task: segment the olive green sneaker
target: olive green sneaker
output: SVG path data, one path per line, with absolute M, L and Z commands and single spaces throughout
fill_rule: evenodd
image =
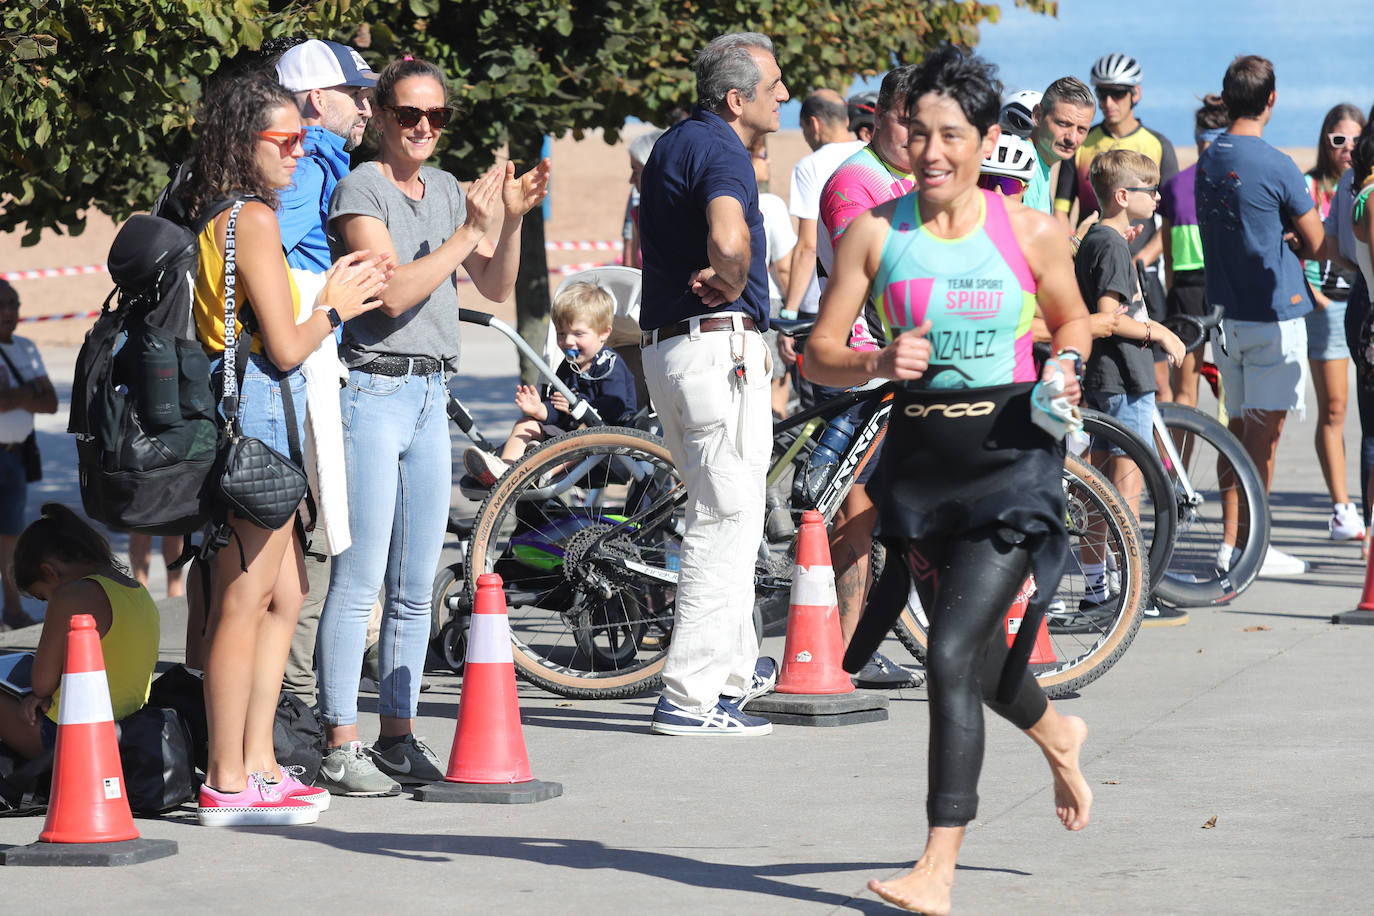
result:
M 404 740 L 383 751 L 374 746 L 368 749 L 377 769 L 405 785 L 419 785 L 443 781 L 445 777 L 436 754 L 422 741 L 413 735 L 406 735 Z
M 377 797 L 398 795 L 402 787 L 394 780 L 382 773 L 359 741 L 354 740 L 341 747 L 328 749 L 322 761 L 317 784 L 335 795 L 358 797 Z

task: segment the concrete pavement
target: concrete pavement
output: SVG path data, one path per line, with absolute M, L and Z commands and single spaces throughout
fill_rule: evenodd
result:
M 536 778 L 563 782 L 563 797 L 528 807 L 425 805 L 404 797 L 377 800 L 337 798 L 316 827 L 216 830 L 195 826 L 193 809 L 138 823 L 145 836 L 178 840 L 179 856 L 125 869 L 0 870 L 0 897 L 14 912 L 186 910 L 229 912 L 406 909 L 417 911 L 617 913 L 874 913 L 891 911 L 864 888 L 868 878 L 898 875 L 923 846 L 927 712 L 923 688 L 893 692 L 889 721 L 830 730 L 779 726 L 766 738 L 717 741 L 653 737 L 646 732 L 652 697 L 615 702 L 569 701 L 520 684 L 524 732 Z M 1374 740 L 1367 698 L 1374 694 L 1374 627 L 1333 627 L 1329 615 L 1355 606 L 1364 574 L 1356 544 L 1325 541 L 1327 502 L 1311 444 L 1312 424 L 1290 421 L 1281 445 L 1275 489 L 1275 544 L 1313 564 L 1299 580 L 1261 580 L 1228 608 L 1195 610 L 1184 628 L 1143 630 L 1114 670 L 1059 707 L 1090 722 L 1082 766 L 1097 799 L 1088 829 L 1069 835 L 1055 821 L 1048 771 L 1029 739 L 990 716 L 979 815 L 968 831 L 954 893 L 956 913 L 1213 913 L 1362 911 L 1374 886 L 1365 856 L 1374 854 Z M 514 377 L 508 356 L 471 334 L 461 385 L 478 399 L 488 433 L 504 435 Z M 423 697 L 418 728 L 444 760 L 452 738 L 460 681 L 434 674 L 437 685 Z M 42 819 L 0 819 L 0 845 L 36 840 Z M 51 475 L 42 496 L 76 502 L 74 459 Z M 165 626 L 163 659 L 179 658 L 179 623 Z M 363 734 L 374 734 L 375 696 L 363 695 Z M 43 435 L 49 464 L 60 461 L 60 437 Z M 0 637 L 6 644 L 33 644 L 33 630 Z M 899 661 L 910 659 L 894 640 L 883 649 Z M 782 639 L 773 636 L 764 650 L 778 655 Z M 1351 417 L 1348 454 L 1357 455 Z

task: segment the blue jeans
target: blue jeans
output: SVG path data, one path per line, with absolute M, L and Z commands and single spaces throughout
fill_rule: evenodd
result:
M 357 696 L 369 614 L 379 591 L 384 591 L 380 651 L 379 715 L 413 719 L 417 710 L 421 678 L 430 634 L 431 592 L 445 537 L 451 490 L 451 451 L 446 410 L 447 394 L 442 375 L 391 377 L 353 370 L 341 395 L 352 546 L 333 560 L 329 589 L 320 621 L 317 643 L 323 721 L 332 726 L 357 723 Z

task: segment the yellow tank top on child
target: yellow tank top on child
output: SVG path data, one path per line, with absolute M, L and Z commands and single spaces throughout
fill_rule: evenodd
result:
M 213 356 L 224 349 L 224 285 L 225 259 L 218 246 L 213 219 L 198 236 L 199 271 L 195 281 L 193 311 L 198 338 L 207 352 Z M 294 316 L 298 318 L 300 311 L 300 295 L 288 266 L 286 271 L 292 298 Z M 235 324 L 237 335 L 242 333 L 243 325 L 238 315 L 248 303 L 241 294 L 237 300 Z M 264 353 L 262 342 L 256 335 L 250 348 L 253 353 Z M 286 266 L 285 252 L 282 265 Z
M 112 610 L 110 629 L 100 638 L 114 720 L 119 721 L 146 705 L 157 660 L 160 631 L 158 610 L 148 591 L 141 586 L 127 586 L 102 576 L 95 575 L 86 577 L 102 586 Z M 46 714 L 50 720 L 57 723 L 60 704 L 60 687 L 53 695 L 51 705 Z

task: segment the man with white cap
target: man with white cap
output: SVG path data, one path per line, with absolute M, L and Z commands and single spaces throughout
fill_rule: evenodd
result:
M 303 157 L 297 163 L 292 185 L 281 193 L 278 217 L 289 266 L 318 273 L 327 270 L 332 262 L 324 231 L 330 198 L 337 182 L 351 170 L 349 152 L 358 145 L 371 114 L 370 98 L 377 76 L 357 51 L 340 43 L 311 39 L 289 49 L 279 59 L 276 69 L 280 84 L 295 95 L 306 134 Z

